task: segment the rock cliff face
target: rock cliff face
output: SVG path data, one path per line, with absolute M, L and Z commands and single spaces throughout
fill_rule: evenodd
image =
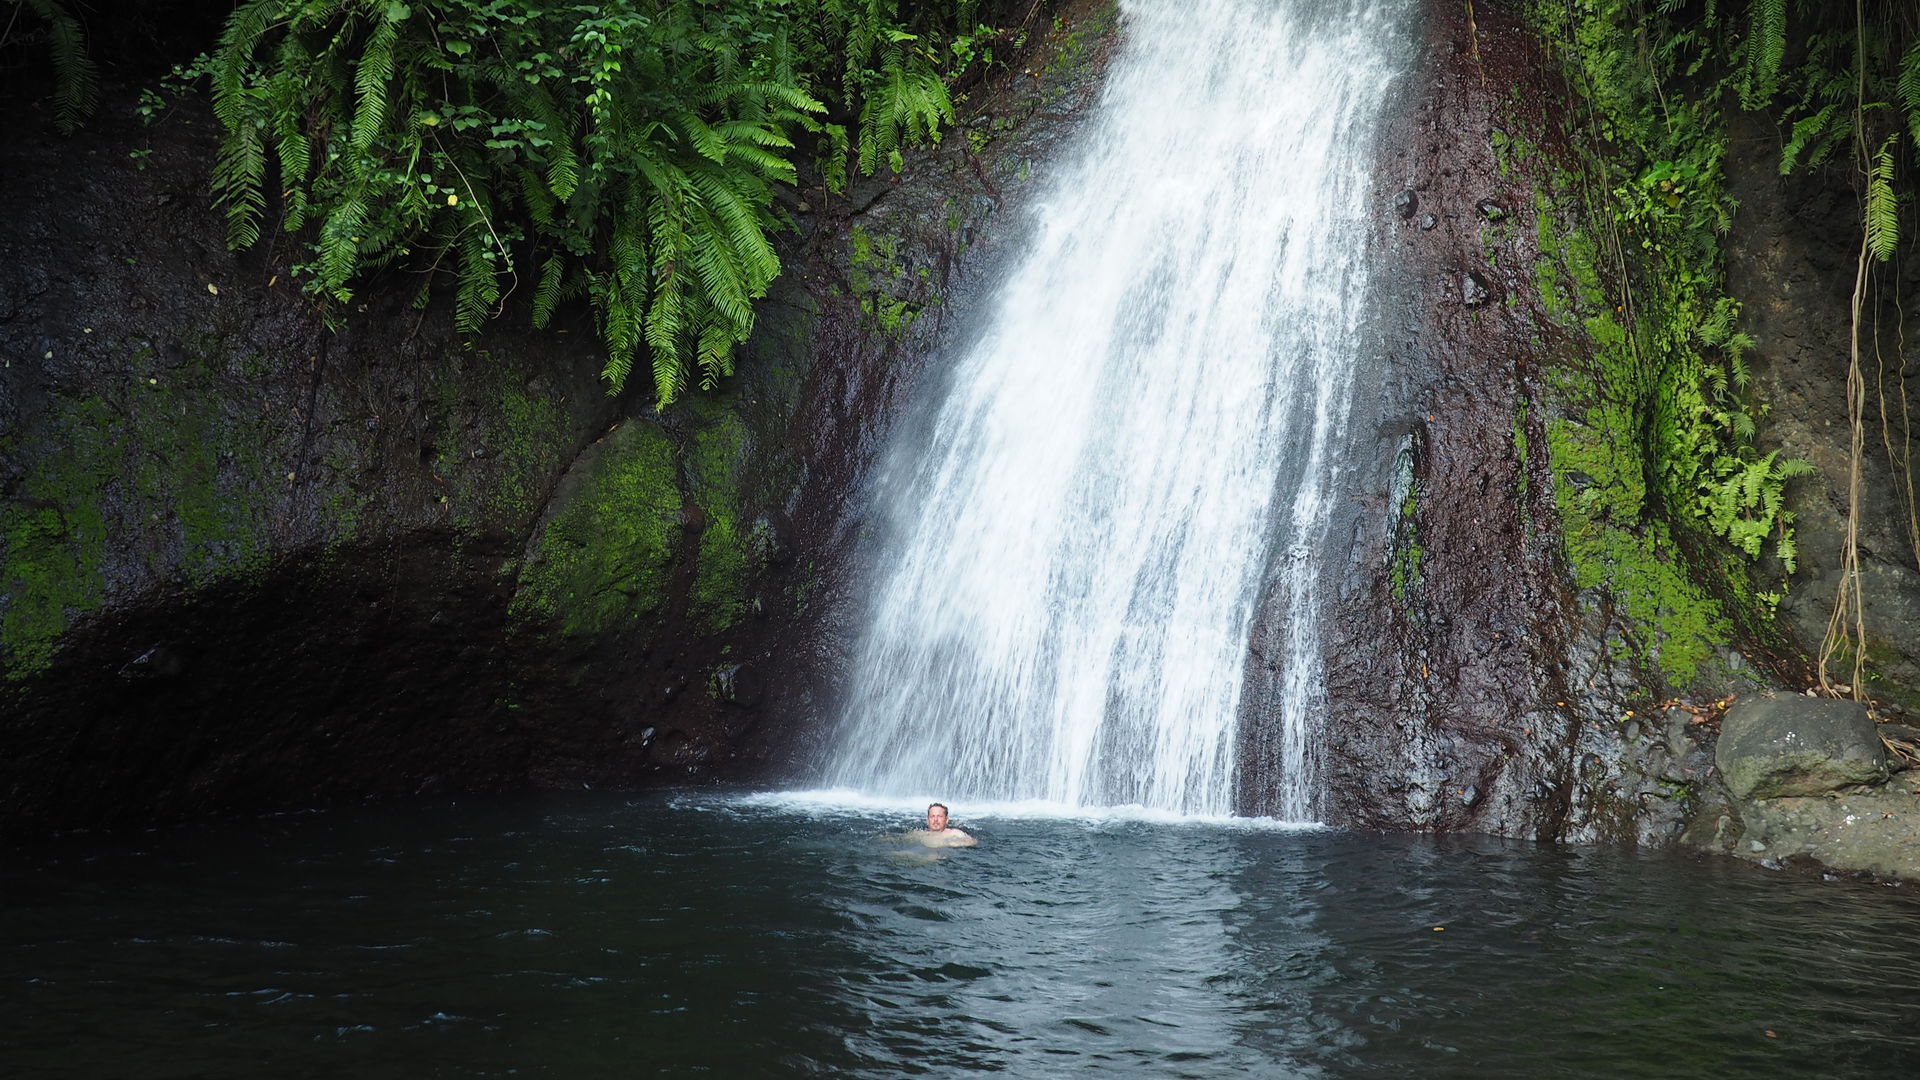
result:
M 1815 472 L 1786 491 L 1800 540 L 1799 567 L 1780 612 L 1800 643 L 1816 651 L 1825 634 L 1838 583 L 1848 504 L 1850 432 L 1846 407 L 1853 290 L 1861 224 L 1860 199 L 1843 167 L 1782 178 L 1776 169 L 1782 134 L 1755 117 L 1733 117 L 1731 136 L 1749 152 L 1728 155 L 1728 183 L 1742 206 L 1725 244 L 1729 292 L 1746 300 L 1746 326 L 1756 341 L 1751 362 L 1755 397 L 1771 406 L 1758 431 L 1761 443 L 1813 463 Z M 1888 719 L 1920 714 L 1920 534 L 1916 529 L 1912 482 L 1920 457 L 1914 438 L 1920 417 L 1920 352 L 1902 338 L 1903 313 L 1920 302 L 1920 268 L 1905 260 L 1875 269 L 1875 295 L 1863 312 L 1862 369 L 1867 381 L 1860 548 L 1869 673 L 1866 686 Z M 1849 681 L 1852 659 L 1844 656 L 1832 674 Z
M 1564 351 L 1555 316 L 1539 294 L 1536 269 L 1548 261 L 1534 191 L 1550 179 L 1500 158 L 1497 134 L 1522 133 L 1546 155 L 1557 152 L 1556 108 L 1569 103 L 1548 59 L 1517 18 L 1479 6 L 1477 25 L 1453 5 L 1430 5 L 1416 67 L 1377 170 L 1378 396 L 1355 404 L 1356 498 L 1329 554 L 1342 564 L 1327 651 L 1329 709 L 1321 764 L 1332 820 L 1375 827 L 1482 831 L 1537 838 L 1624 836 L 1665 828 L 1673 815 L 1660 807 L 1643 826 L 1620 724 L 1637 683 L 1629 666 L 1609 649 L 1609 613 L 1598 597 L 1577 595 L 1564 557 L 1548 460 L 1545 382 Z
M 293 284 L 300 252 L 289 237 L 234 256 L 205 191 L 217 130 L 202 108 L 181 101 L 151 128 L 136 120 L 133 87 L 109 90 L 98 118 L 72 140 L 18 128 L 0 151 L 0 666 L 0 833 L 55 827 L 129 824 L 428 791 L 685 781 L 782 771 L 799 745 L 763 717 L 804 732 L 832 690 L 844 542 L 859 529 L 860 480 L 911 364 L 997 239 L 995 228 L 1052 136 L 1086 98 L 1112 15 L 1109 4 L 1069 4 L 997 85 L 976 89 L 963 132 L 915 162 L 907 179 L 864 181 L 846 199 L 803 189 L 789 207 L 801 226 L 731 387 L 657 415 L 641 391 L 613 400 L 602 392 L 594 332 L 583 311 L 539 336 L 518 331 L 512 310 L 478 342 L 454 336 L 445 310 L 408 306 L 418 284 L 395 272 L 329 325 Z
M 1595 478 L 1550 466 L 1551 444 L 1580 419 L 1567 411 L 1566 386 L 1597 368 L 1590 315 L 1633 316 L 1592 307 L 1616 289 L 1579 249 L 1584 215 L 1565 198 L 1578 168 L 1581 108 L 1528 28 L 1510 11 L 1430 5 L 1422 55 L 1407 88 L 1400 126 L 1383 149 L 1378 192 L 1379 396 L 1356 407 L 1351 458 L 1363 474 L 1334 547 L 1347 555 L 1327 649 L 1329 709 L 1321 764 L 1331 820 L 1387 828 L 1464 829 L 1549 839 L 1673 841 L 1695 813 L 1725 804 L 1712 756 L 1717 728 L 1714 708 L 1653 705 L 1673 693 L 1699 704 L 1751 688 L 1807 685 L 1807 662 L 1831 610 L 1845 510 L 1847 308 L 1858 207 L 1833 174 L 1780 182 L 1771 151 L 1729 155 L 1730 184 L 1743 205 L 1727 243 L 1729 293 L 1746 301 L 1756 349 L 1754 396 L 1771 405 L 1758 444 L 1812 460 L 1817 473 L 1788 490 L 1799 519 L 1801 568 L 1776 628 L 1707 657 L 1693 680 L 1674 680 L 1657 664 L 1663 630 L 1629 613 L 1633 601 L 1579 583 L 1568 557 L 1567 508 Z M 1897 718 L 1912 691 L 1913 612 L 1920 611 L 1901 475 L 1878 450 L 1867 464 L 1864 557 L 1873 690 L 1883 718 Z M 1869 424 L 1888 423 L 1896 461 L 1913 453 L 1903 437 L 1897 384 L 1908 376 L 1888 338 Z M 1748 121 L 1734 117 L 1736 139 L 1767 141 Z M 1660 558 L 1678 566 L 1689 560 L 1668 541 Z M 1763 576 L 1779 578 L 1785 568 L 1769 559 Z
M 204 193 L 214 125 L 186 104 L 151 129 L 136 122 L 124 89 L 71 141 L 20 130 L 0 149 L 0 834 L 50 827 L 129 824 L 428 791 L 779 778 L 803 773 L 834 714 L 863 582 L 859 560 L 876 457 L 889 429 L 912 420 L 938 356 L 1019 236 L 1021 202 L 1089 99 L 1117 19 L 1106 0 L 1074 0 L 999 82 L 976 90 L 944 146 L 912 158 L 905 177 L 793 193 L 783 275 L 728 390 L 657 415 L 643 397 L 606 398 L 584 313 L 552 335 L 519 333 L 511 312 L 480 342 L 459 340 L 442 310 L 409 308 L 414 282 L 380 282 L 333 328 L 293 289 L 289 242 L 232 256 Z M 1666 690 L 1612 596 L 1575 585 L 1558 501 L 1582 476 L 1555 476 L 1547 448 L 1567 415 L 1553 388 L 1591 349 L 1570 309 L 1569 216 L 1555 199 L 1576 106 L 1519 18 L 1490 5 L 1431 4 L 1377 171 L 1372 392 L 1356 403 L 1328 565 L 1327 699 L 1319 767 L 1329 821 L 1388 829 L 1473 830 L 1544 839 L 1669 841 L 1714 796 L 1713 725 L 1699 708 L 1646 708 Z M 1789 490 L 1800 519 L 1802 572 L 1783 609 L 1800 641 L 1718 655 L 1692 697 L 1805 680 L 1791 657 L 1818 639 L 1835 584 L 1846 468 L 1843 437 L 1849 202 L 1825 180 L 1777 181 L 1760 155 L 1734 155 L 1732 182 L 1744 205 L 1728 244 L 1730 293 L 1749 301 L 1757 394 L 1775 405 L 1760 441 L 1814 461 L 1820 473 Z M 1897 471 L 1868 466 L 1867 613 L 1888 706 L 1919 706 L 1920 593 Z M 1270 810 L 1260 692 L 1287 614 L 1273 599 L 1250 653 L 1242 811 Z M 1915 381 L 1890 328 L 1882 388 Z

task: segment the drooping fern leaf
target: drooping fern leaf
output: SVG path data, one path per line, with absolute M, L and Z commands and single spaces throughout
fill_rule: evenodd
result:
M 455 327 L 463 333 L 476 334 L 494 312 L 494 308 L 500 297 L 499 281 L 494 263 L 495 254 L 484 232 L 477 228 L 470 228 L 459 237 L 459 277 L 455 302 Z
M 55 126 L 64 134 L 72 134 L 90 117 L 97 103 L 98 91 L 97 72 L 87 50 L 84 32 L 76 19 L 57 0 L 27 0 L 27 6 L 45 22 L 53 73 L 52 100 Z
M 1909 131 L 1916 155 L 1920 155 L 1920 38 L 1916 40 L 1901 59 L 1897 81 L 1897 92 L 1906 116 Z
M 956 116 L 944 82 L 919 57 L 908 58 L 898 43 L 889 49 L 878 82 L 868 89 L 860 115 L 859 171 L 871 176 L 881 161 L 887 161 L 896 172 L 902 167 L 901 149 L 925 141 L 938 141 L 942 124 L 952 124 Z
M 1840 132 L 1851 133 L 1851 123 L 1841 111 L 1842 105 L 1836 101 L 1795 122 L 1782 153 L 1779 171 L 1783 175 L 1791 174 L 1810 144 L 1829 146 L 1839 138 L 1846 137 Z M 1808 165 L 1817 165 L 1827 154 L 1823 152 L 1806 155 Z
M 284 0 L 251 0 L 231 16 L 210 66 L 213 109 L 227 133 L 215 161 L 211 185 L 217 202 L 223 206 L 228 224 L 228 246 L 236 249 L 251 246 L 258 239 L 265 206 L 264 182 L 267 162 L 261 133 L 267 119 L 260 115 L 260 98 L 251 92 L 251 79 L 256 72 L 253 54 L 268 27 L 283 16 Z
M 1883 262 L 1891 258 L 1898 246 L 1899 236 L 1898 200 L 1893 187 L 1895 169 L 1894 148 L 1900 134 L 1896 132 L 1887 136 L 1871 162 L 1867 176 L 1864 216 L 1866 244 L 1877 259 Z
M 393 77 L 395 45 L 399 28 L 394 15 L 396 5 L 390 5 L 378 20 L 369 34 L 355 68 L 356 109 L 351 133 L 350 146 L 354 154 L 364 156 L 370 150 L 386 116 L 388 86 Z
M 564 281 L 566 262 L 564 255 L 556 253 L 548 257 L 542 268 L 540 281 L 535 291 L 530 323 L 537 329 L 544 329 L 549 323 L 564 293 Z
M 1780 69 L 1785 54 L 1786 36 L 1786 0 L 1749 0 L 1749 33 L 1744 46 L 1744 67 L 1738 89 L 1743 105 L 1750 109 L 1759 109 L 1769 104 L 1777 91 Z

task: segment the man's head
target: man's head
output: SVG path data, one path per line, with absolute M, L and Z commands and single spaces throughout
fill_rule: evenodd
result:
M 947 827 L 949 816 L 949 809 L 943 804 L 935 803 L 930 805 L 927 811 L 927 826 L 929 831 L 936 832 L 942 831 Z

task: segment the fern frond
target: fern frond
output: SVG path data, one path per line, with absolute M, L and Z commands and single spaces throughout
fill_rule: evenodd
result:
M 235 132 L 249 119 L 246 94 L 249 73 L 253 70 L 253 58 L 262 38 L 270 27 L 283 18 L 289 4 L 288 0 L 249 0 L 230 17 L 210 64 L 213 105 L 217 117 L 230 133 Z
M 361 235 L 367 215 L 367 204 L 362 198 L 348 197 L 331 208 L 321 229 L 318 241 L 318 284 L 343 302 L 352 296 L 345 284 L 359 268 Z
M 1778 89 L 1778 78 L 1785 51 L 1786 39 L 1786 0 L 1749 0 L 1749 34 L 1745 45 L 1744 70 L 1739 90 L 1743 105 L 1749 109 L 1761 109 L 1771 101 Z
M 461 235 L 459 243 L 459 279 L 455 301 L 455 328 L 463 334 L 476 334 L 491 315 L 500 296 L 498 277 L 492 260 L 488 258 L 490 250 L 487 239 L 482 230 L 470 229 Z
M 56 0 L 28 0 L 28 6 L 46 22 L 54 82 L 52 99 L 56 126 L 63 134 L 72 134 L 92 115 L 98 96 L 98 75 L 87 49 L 84 33 L 79 23 Z
M 534 294 L 531 317 L 531 322 L 535 329 L 545 329 L 562 297 L 566 261 L 564 255 L 555 252 L 543 264 L 540 280 Z
M 1868 171 L 1864 212 L 1866 244 L 1877 259 L 1883 262 L 1891 258 L 1898 246 L 1899 236 L 1898 200 L 1893 188 L 1895 167 L 1893 149 L 1900 133 L 1894 132 L 1884 140 Z
M 920 61 L 908 61 L 897 48 L 889 51 L 879 82 L 869 90 L 860 115 L 859 167 L 863 174 L 871 176 L 881 160 L 894 160 L 903 148 L 928 140 L 937 142 L 942 123 L 952 124 L 955 113 L 944 82 Z
M 1841 107 L 1840 103 L 1836 102 L 1827 105 L 1818 111 L 1802 118 L 1794 123 L 1788 142 L 1783 149 L 1779 171 L 1782 176 L 1791 173 L 1809 143 L 1826 135 Z
M 1906 115 L 1909 131 L 1916 155 L 1920 155 L 1920 40 L 1916 40 L 1901 59 L 1897 84 L 1897 92 Z
M 716 163 L 724 163 L 727 155 L 727 140 L 693 113 L 684 113 L 678 119 L 678 126 L 686 135 L 689 143 L 698 154 Z
M 742 142 L 730 144 L 727 149 L 726 164 L 745 164 L 758 174 L 774 181 L 791 185 L 798 183 L 796 168 L 789 159 L 756 145 Z
M 780 266 L 778 256 L 768 239 L 760 216 L 740 194 L 719 179 L 709 175 L 697 175 L 692 179 L 702 201 L 720 227 L 716 230 L 723 236 L 740 264 L 741 293 L 759 296 L 778 273 Z
M 394 67 L 394 48 L 398 33 L 398 23 L 388 13 L 378 21 L 369 35 L 364 49 L 355 67 L 356 110 L 352 127 L 350 144 L 356 156 L 363 156 L 369 151 L 386 116 L 388 86 L 392 79 Z
M 546 135 L 543 145 L 537 147 L 545 163 L 547 187 L 555 200 L 567 202 L 579 186 L 579 162 L 574 149 L 575 126 L 570 117 L 564 114 L 544 85 L 530 85 L 521 80 L 513 80 L 508 83 L 511 106 L 543 125 Z
M 228 247 L 237 250 L 251 245 L 258 240 L 265 203 L 263 188 L 266 160 L 258 131 L 248 125 L 238 130 L 230 131 L 216 155 L 211 183 L 216 202 L 223 207 L 228 225 Z
M 717 320 L 712 320 L 702 327 L 697 339 L 696 355 L 701 377 L 700 387 L 704 390 L 713 390 L 718 384 L 720 379 L 732 373 L 733 348 L 737 342 L 744 340 L 746 334 Z

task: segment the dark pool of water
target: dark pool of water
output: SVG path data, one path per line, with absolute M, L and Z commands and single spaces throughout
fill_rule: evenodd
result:
M 876 835 L 908 824 L 904 811 L 771 804 L 713 794 L 447 805 L 290 817 L 0 853 L 0 1075 L 98 1077 L 662 1076 L 791 1077 L 1016 1076 L 1910 1077 L 1920 1074 L 1920 903 L 1905 890 L 1812 880 L 1663 854 L 1191 823 L 972 816 L 982 847 L 929 857 Z

